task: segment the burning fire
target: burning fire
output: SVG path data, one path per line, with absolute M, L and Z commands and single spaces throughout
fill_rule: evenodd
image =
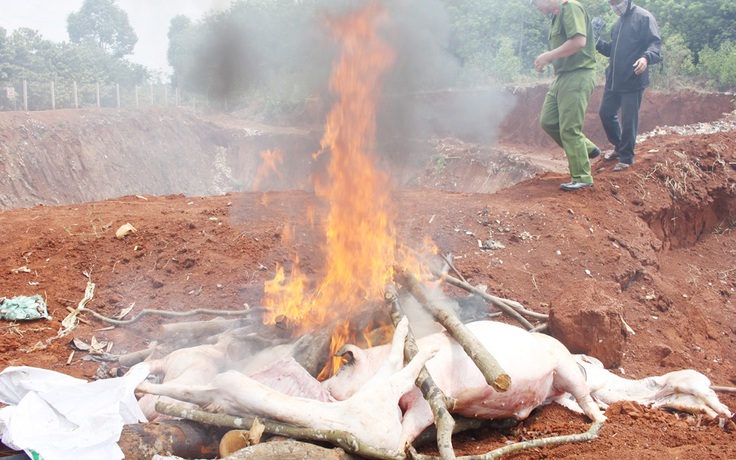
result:
M 343 325 L 335 328 L 331 346 L 333 353 L 354 334 L 345 318 L 350 318 L 353 311 L 371 299 L 381 299 L 386 283 L 390 281 L 397 254 L 396 236 L 392 224 L 393 210 L 390 194 L 390 176 L 379 168 L 373 156 L 376 130 L 376 107 L 381 91 L 382 76 L 394 61 L 394 52 L 378 36 L 377 29 L 387 17 L 380 4 L 372 3 L 359 12 L 354 13 L 332 25 L 333 36 L 342 46 L 341 54 L 334 65 L 330 83 L 336 102 L 328 115 L 320 151 L 315 156 L 330 154 L 327 177 L 314 183 L 316 195 L 330 203 L 330 210 L 326 223 L 326 271 L 311 291 L 306 277 L 299 271 L 298 259 L 288 279 L 280 266 L 275 278 L 265 283 L 264 305 L 269 309 L 271 321 L 281 314 L 291 318 L 306 331 L 343 318 Z M 326 378 L 333 374 L 339 364 L 338 360 L 325 368 L 319 378 Z
M 276 174 L 279 178 L 281 175 L 278 166 L 283 165 L 284 160 L 282 152 L 276 148 L 274 151 L 268 150 L 260 153 L 262 161 L 259 167 L 255 178 L 253 182 L 253 190 L 258 190 L 258 189 L 265 177 L 266 177 L 271 173 Z

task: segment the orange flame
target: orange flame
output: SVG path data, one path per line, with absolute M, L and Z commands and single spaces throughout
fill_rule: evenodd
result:
M 271 173 L 276 174 L 280 179 L 281 175 L 278 166 L 282 165 L 284 161 L 282 152 L 278 149 L 272 150 L 274 151 L 269 150 L 261 152 L 260 153 L 262 160 L 261 164 L 258 169 L 256 176 L 253 182 L 253 190 L 257 190 L 265 178 L 267 178 Z
M 332 340 L 332 353 L 352 338 L 348 320 L 354 310 L 366 304 L 366 300 L 381 298 L 385 285 L 391 278 L 397 254 L 389 175 L 379 168 L 373 156 L 376 130 L 376 106 L 381 90 L 381 76 L 394 61 L 394 52 L 378 37 L 377 28 L 385 19 L 385 12 L 378 3 L 373 3 L 332 25 L 333 36 L 342 46 L 341 54 L 334 66 L 330 84 L 331 91 L 336 95 L 336 102 L 328 115 L 320 150 L 315 156 L 330 155 L 326 178 L 315 181 L 315 193 L 331 205 L 326 224 L 326 265 L 324 275 L 310 292 L 308 279 L 299 272 L 297 262 L 288 280 L 280 266 L 276 278 L 266 283 L 263 304 L 269 311 L 268 320 L 284 315 L 295 320 L 304 331 L 342 319 L 343 325 L 336 328 Z M 319 378 L 325 378 L 333 374 L 340 362 L 335 362 L 326 367 Z

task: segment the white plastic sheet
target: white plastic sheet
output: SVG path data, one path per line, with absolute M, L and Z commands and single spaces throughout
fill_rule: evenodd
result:
M 148 376 L 148 367 L 138 366 L 122 377 L 89 382 L 49 370 L 30 367 L 9 367 L 0 373 L 0 401 L 9 405 L 0 410 L 0 431 L 2 442 L 13 449 L 25 451 L 30 457 L 34 451 L 45 460 L 95 460 L 104 459 L 117 460 L 125 457 L 117 444 L 124 424 L 133 424 L 147 421 L 137 403 L 133 390 Z

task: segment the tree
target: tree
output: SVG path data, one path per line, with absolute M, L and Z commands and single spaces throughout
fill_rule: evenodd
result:
M 127 13 L 116 5 L 116 0 L 85 0 L 82 6 L 78 12 L 70 14 L 67 19 L 67 29 L 71 42 L 77 44 L 93 43 L 114 56 L 119 58 L 131 54 L 138 39 L 129 21 Z
M 697 60 L 699 52 L 706 47 L 717 50 L 723 42 L 736 39 L 736 4 L 731 0 L 689 0 L 685 2 L 678 0 L 641 0 L 641 5 L 651 11 L 662 28 L 662 34 L 679 34 L 683 39 Z

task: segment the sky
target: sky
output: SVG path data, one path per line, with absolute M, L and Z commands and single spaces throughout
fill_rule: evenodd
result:
M 139 38 L 132 55 L 127 57 L 132 61 L 158 71 L 169 73 L 170 69 L 167 64 L 166 53 L 168 46 L 167 35 L 170 21 L 175 15 L 183 14 L 196 21 L 212 10 L 222 10 L 230 5 L 231 0 L 117 0 L 117 5 L 127 13 L 130 23 Z M 37 30 L 44 38 L 55 42 L 68 41 L 68 35 L 66 29 L 66 20 L 69 14 L 79 10 L 85 0 L 0 0 L 1 11 L 0 16 L 0 24 L 9 35 L 15 29 L 25 27 Z

